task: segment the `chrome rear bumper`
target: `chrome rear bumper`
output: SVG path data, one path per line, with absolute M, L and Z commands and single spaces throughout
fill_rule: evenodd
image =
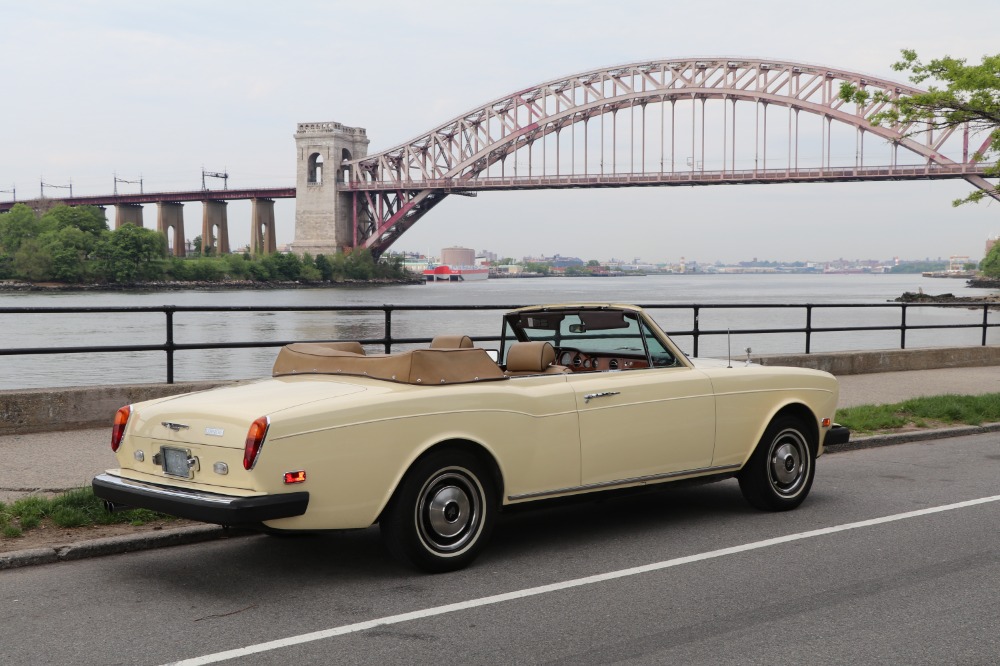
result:
M 95 495 L 114 505 L 122 505 L 134 508 L 143 508 L 192 520 L 223 525 L 254 525 L 265 521 L 302 515 L 308 506 L 309 492 L 300 492 L 250 497 L 238 497 L 140 482 L 105 473 L 93 478 L 92 485 Z

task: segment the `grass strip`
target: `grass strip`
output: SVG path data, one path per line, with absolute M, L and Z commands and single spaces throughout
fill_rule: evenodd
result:
M 46 521 L 57 527 L 68 528 L 116 524 L 130 524 L 136 527 L 155 520 L 173 519 L 172 517 L 144 509 L 132 509 L 113 512 L 107 511 L 102 500 L 95 496 L 90 486 L 68 491 L 51 498 L 35 496 L 18 499 L 8 505 L 0 501 L 0 538 L 16 538 L 21 536 L 27 531 L 38 528 Z
M 924 428 L 958 424 L 977 425 L 984 423 L 1000 422 L 1000 392 L 980 395 L 945 395 L 915 398 L 898 403 L 881 405 L 864 405 L 838 409 L 835 420 L 850 429 L 853 433 L 866 434 L 896 430 L 909 427 Z

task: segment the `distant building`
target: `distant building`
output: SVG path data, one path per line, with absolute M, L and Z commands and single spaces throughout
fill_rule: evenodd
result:
M 441 249 L 441 263 L 450 266 L 475 266 L 476 253 L 474 249 L 455 246 Z

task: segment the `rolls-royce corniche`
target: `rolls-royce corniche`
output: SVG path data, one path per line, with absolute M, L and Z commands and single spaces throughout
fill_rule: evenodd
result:
M 94 478 L 93 490 L 111 506 L 143 507 L 189 519 L 232 526 L 254 526 L 271 533 L 364 528 L 378 523 L 386 548 L 396 559 L 430 572 L 450 571 L 469 565 L 488 542 L 498 511 L 529 502 L 694 479 L 713 480 L 735 477 L 746 500 L 757 509 L 779 511 L 797 508 L 809 493 L 824 446 L 849 440 L 847 429 L 832 423 L 839 393 L 835 377 L 817 370 L 687 358 L 644 309 L 629 305 L 579 304 L 522 308 L 504 314 L 500 341 L 491 349 L 479 347 L 466 335 L 441 335 L 426 348 L 372 355 L 358 342 L 296 343 L 280 349 L 270 378 L 124 406 L 115 414 L 111 445 L 120 466 Z

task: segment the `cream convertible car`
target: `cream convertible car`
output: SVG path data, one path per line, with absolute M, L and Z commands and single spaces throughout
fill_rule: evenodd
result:
M 363 528 L 378 522 L 387 548 L 398 558 L 428 571 L 450 571 L 469 564 L 485 545 L 499 509 L 531 501 L 701 477 L 713 480 L 736 476 L 746 500 L 760 509 L 785 510 L 798 506 L 808 494 L 823 445 L 848 441 L 848 430 L 832 424 L 838 395 L 837 380 L 822 371 L 687 359 L 641 308 L 592 304 L 525 308 L 505 314 L 498 362 L 464 335 L 435 339 L 430 348 L 387 355 L 367 355 L 358 343 L 306 343 L 289 345 L 279 352 L 271 379 L 125 406 L 117 413 L 111 442 L 121 466 L 93 479 L 94 492 L 111 504 L 148 508 L 191 519 L 227 525 L 258 525 L 271 532 Z

